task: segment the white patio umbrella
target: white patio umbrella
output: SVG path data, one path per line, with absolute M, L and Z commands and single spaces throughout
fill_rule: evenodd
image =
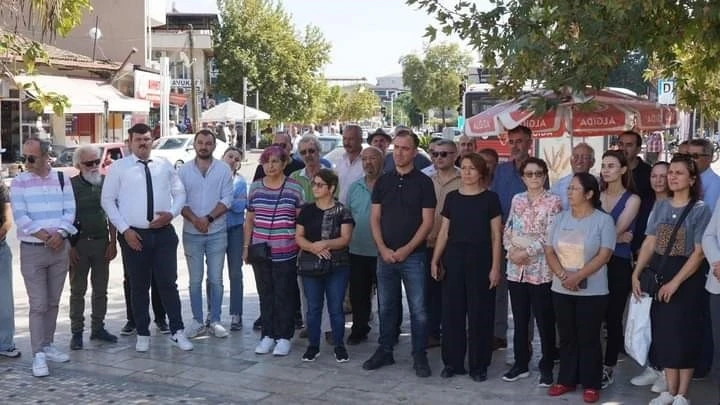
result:
M 260 110 L 229 100 L 219 104 L 214 107 L 203 112 L 201 116 L 201 121 L 253 121 L 266 120 L 270 119 L 270 115 Z

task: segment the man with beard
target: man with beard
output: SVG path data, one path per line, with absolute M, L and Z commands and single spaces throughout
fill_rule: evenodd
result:
M 184 334 L 181 305 L 177 288 L 177 256 L 178 238 L 171 222 L 185 205 L 185 191 L 174 167 L 165 159 L 150 159 L 152 140 L 151 129 L 144 124 L 137 124 L 130 129 L 129 143 L 132 154 L 115 162 L 110 168 L 102 190 L 101 204 L 108 217 L 120 234 L 119 241 L 132 292 L 132 305 L 137 331 L 136 352 L 148 352 L 150 343 L 149 322 L 149 290 L 153 277 L 157 285 L 159 294 L 170 321 L 171 342 L 182 350 L 192 350 L 193 346 Z
M 642 145 L 642 138 L 638 133 L 631 131 L 626 131 L 620 135 L 617 144 L 626 156 L 628 162 L 628 166 L 631 171 L 632 180 L 636 193 L 641 199 L 641 206 L 636 218 L 636 225 L 633 234 L 633 239 L 631 243 L 631 248 L 633 252 L 638 252 L 645 238 L 645 232 L 648 219 L 653 207 L 655 194 L 652 189 L 650 183 L 651 166 L 645 162 L 638 156 L 641 151 Z
M 345 152 L 336 163 L 335 170 L 339 177 L 339 201 L 346 206 L 348 205 L 347 196 L 350 185 L 359 179 L 363 177 L 363 165 L 360 155 L 362 151 L 362 130 L 360 126 L 353 124 L 345 125 L 342 135 Z
M 69 347 L 73 350 L 83 349 L 83 338 L 85 299 L 88 283 L 88 276 L 91 270 L 92 301 L 91 330 L 90 339 L 113 343 L 117 342 L 117 337 L 111 334 L 105 329 L 104 322 L 107 309 L 107 291 L 109 275 L 109 262 L 114 259 L 117 253 L 116 246 L 116 231 L 113 225 L 109 223 L 100 203 L 102 185 L 104 178 L 99 172 L 101 152 L 96 147 L 85 145 L 77 148 L 73 156 L 74 166 L 81 172 L 71 179 L 77 210 L 74 225 L 78 230 L 77 234 L 70 239 L 70 288 L 71 292 L 69 310 L 72 336 Z
M 219 338 L 228 336 L 227 330 L 221 325 L 220 320 L 223 295 L 223 272 L 225 252 L 227 248 L 226 213 L 231 205 L 233 197 L 232 174 L 227 164 L 214 158 L 212 154 L 216 146 L 215 134 L 208 130 L 201 130 L 195 135 L 194 146 L 196 157 L 179 169 L 178 174 L 187 194 L 185 205 L 181 212 L 184 218 L 183 237 L 183 244 L 189 272 L 189 292 L 193 317 L 192 325 L 188 329 L 187 337 L 193 338 L 205 332 L 203 313 L 202 286 L 205 260 L 207 264 L 207 298 L 209 310 L 209 332 Z
M 460 167 L 461 159 L 469 154 L 476 151 L 476 144 L 475 140 L 467 135 L 463 134 L 463 135 L 459 136 L 457 141 L 459 154 L 455 162 L 455 166 Z

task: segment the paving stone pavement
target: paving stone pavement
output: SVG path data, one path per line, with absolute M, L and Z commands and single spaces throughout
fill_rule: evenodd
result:
M 101 344 L 90 340 L 86 332 L 84 350 L 70 352 L 71 361 L 63 364 L 50 363 L 50 377 L 32 378 L 27 302 L 16 252 L 14 261 L 14 287 L 16 303 L 16 343 L 23 354 L 20 359 L 0 359 L 0 404 L 284 404 L 539 404 L 583 404 L 580 391 L 557 398 L 547 397 L 546 389 L 537 387 L 538 370 L 533 370 L 530 378 L 511 383 L 504 382 L 499 378 L 507 369 L 505 351 L 496 351 L 487 382 L 475 383 L 466 376 L 444 379 L 439 377 L 442 366 L 439 348 L 429 349 L 429 358 L 434 376 L 423 380 L 414 376 L 410 352 L 409 319 L 405 319 L 399 345 L 395 352 L 396 364 L 376 371 L 364 371 L 360 365 L 374 352 L 378 326 L 374 321 L 369 341 L 357 346 L 348 346 L 351 362 L 340 364 L 335 362 L 331 348 L 327 345 L 321 346 L 321 355 L 315 363 L 303 363 L 300 359 L 307 342 L 296 337 L 288 357 L 258 356 L 253 351 L 259 336 L 251 327 L 258 314 L 257 294 L 250 266 L 244 268 L 245 284 L 244 329 L 222 339 L 205 335 L 192 340 L 195 346 L 193 352 L 183 352 L 171 346 L 169 340 L 153 328 L 149 353 L 138 353 L 134 351 L 135 337 L 120 337 L 118 344 Z M 654 395 L 646 388 L 631 387 L 628 380 L 642 370 L 628 358 L 617 367 L 614 385 L 601 393 L 601 404 L 646 404 Z M 122 289 L 122 266 L 119 258 L 111 262 L 107 329 L 116 335 L 125 322 L 125 309 Z M 708 380 L 692 383 L 690 397 L 695 405 L 716 404 L 718 400 L 717 385 Z M 70 338 L 68 312 L 69 288 L 66 284 L 61 303 L 56 342 L 61 349 L 67 350 Z M 178 281 L 185 322 L 191 319 L 188 292 L 188 274 L 181 245 L 178 251 Z M 226 274 L 223 321 L 228 328 L 229 281 Z M 8 238 L 12 251 L 18 252 L 14 233 Z M 252 178 L 253 164 L 244 167 L 245 178 Z M 86 305 L 86 319 L 89 323 L 89 298 Z M 176 229 L 181 231 L 181 221 L 175 221 Z

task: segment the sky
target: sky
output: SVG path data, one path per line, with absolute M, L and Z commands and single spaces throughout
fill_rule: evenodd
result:
M 376 77 L 401 73 L 402 69 L 398 61 L 401 56 L 413 53 L 421 54 L 427 43 L 427 39 L 423 38 L 426 27 L 435 21 L 423 11 L 407 5 L 404 0 L 283 0 L 283 8 L 291 15 L 297 30 L 311 24 L 319 27 L 325 37 L 332 45 L 330 62 L 325 68 L 326 77 L 337 77 L 366 78 L 373 84 Z M 168 8 L 175 2 L 175 8 L 181 12 L 217 12 L 217 4 L 215 0 L 168 0 Z M 457 37 L 448 38 L 439 33 L 437 41 L 455 42 L 464 46 L 472 55 L 477 55 Z

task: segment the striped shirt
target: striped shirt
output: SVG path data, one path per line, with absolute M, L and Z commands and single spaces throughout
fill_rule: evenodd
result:
M 76 211 L 75 200 L 71 182 L 68 177 L 64 177 L 64 186 L 61 187 L 57 171 L 52 168 L 46 177 L 42 177 L 30 172 L 23 172 L 13 179 L 11 186 L 10 200 L 14 218 L 17 228 L 17 236 L 20 241 L 39 243 L 43 241 L 31 235 L 44 229 L 50 233 L 62 229 L 70 234 L 74 234 L 78 231 L 73 225 Z
M 295 238 L 297 212 L 304 203 L 302 186 L 295 180 L 287 178 L 281 197 L 280 194 L 281 187 L 273 189 L 265 186 L 262 180 L 255 181 L 251 184 L 248 196 L 247 211 L 255 213 L 254 227 L 250 244 L 266 242 L 270 245 L 272 260 L 277 261 L 293 260 L 296 256 L 298 249 Z

